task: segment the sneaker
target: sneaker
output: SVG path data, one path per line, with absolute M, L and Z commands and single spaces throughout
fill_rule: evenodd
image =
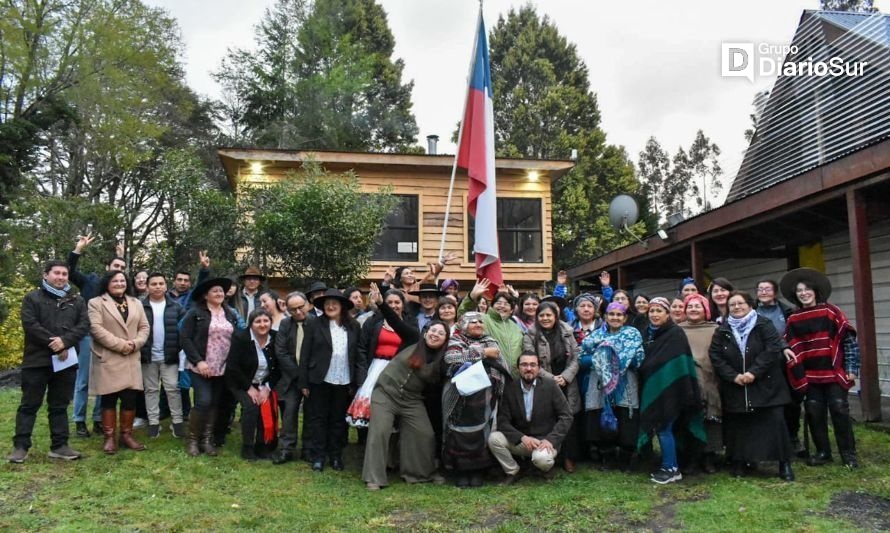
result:
M 79 422 L 75 422 L 76 428 L 76 436 L 80 438 L 87 438 L 91 436 L 86 424 L 83 420 Z
M 144 418 L 136 417 L 134 420 L 133 427 L 134 429 L 144 427 L 148 425 L 148 421 Z
M 15 448 L 12 453 L 8 457 L 8 462 L 13 463 L 20 464 L 24 462 L 28 455 L 28 450 L 21 448 Z
M 82 454 L 72 449 L 67 445 L 65 445 L 58 448 L 50 450 L 48 453 L 48 457 L 57 459 L 70 460 L 76 460 L 81 458 Z
M 171 423 L 170 428 L 171 432 L 174 438 L 184 438 L 186 435 L 185 427 L 183 421 L 178 423 Z
M 664 485 L 682 480 L 682 475 L 678 468 L 670 469 L 662 468 L 650 476 L 650 480 L 658 484 Z
M 149 424 L 147 433 L 149 438 L 158 438 L 160 433 L 160 425 L 158 424 Z

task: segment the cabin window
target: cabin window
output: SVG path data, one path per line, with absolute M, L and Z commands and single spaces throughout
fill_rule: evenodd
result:
M 396 207 L 385 220 L 384 227 L 375 247 L 372 258 L 374 260 L 385 260 L 407 262 L 418 262 L 418 195 L 394 195 L 399 201 Z
M 497 198 L 497 225 L 500 253 L 501 263 L 543 263 L 542 214 L 542 200 L 538 198 Z M 474 262 L 473 250 L 475 232 L 473 217 L 468 217 L 469 222 L 468 233 L 468 262 Z

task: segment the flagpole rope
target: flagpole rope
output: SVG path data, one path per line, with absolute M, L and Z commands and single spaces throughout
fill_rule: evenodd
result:
M 444 249 L 449 219 L 459 153 L 463 132 L 465 118 L 469 97 L 468 99 L 468 92 L 464 99 L 464 104 L 459 127 L 457 147 L 455 152 L 446 204 L 445 214 L 438 258 L 441 262 L 444 257 Z M 466 82 L 467 91 L 469 91 L 470 82 L 473 72 L 478 43 L 478 39 L 474 37 L 474 42 L 472 50 Z M 478 30 L 482 17 L 482 0 L 479 0 L 480 5 L 474 32 L 474 36 L 478 34 Z

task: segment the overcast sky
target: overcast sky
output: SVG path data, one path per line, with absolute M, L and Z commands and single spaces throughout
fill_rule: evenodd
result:
M 743 133 L 749 125 L 754 93 L 773 84 L 773 76 L 753 80 L 720 77 L 721 42 L 763 42 L 775 45 L 789 44 L 804 9 L 818 9 L 818 0 L 712 2 L 701 0 L 672 2 L 641 0 L 628 4 L 585 0 L 547 0 L 533 3 L 540 14 L 546 15 L 575 46 L 589 68 L 591 88 L 596 93 L 608 142 L 624 146 L 633 162 L 649 137 L 654 135 L 671 154 L 680 146 L 689 146 L 699 128 L 723 149 L 721 161 L 728 182 L 735 173 L 746 145 Z M 477 0 L 378 0 L 388 14 L 389 24 L 396 41 L 395 56 L 405 61 L 404 80 L 414 80 L 413 103 L 422 145 L 427 134 L 438 134 L 442 139 L 439 152 L 454 152 L 454 145 L 447 141 L 462 111 L 467 85 L 466 81 L 478 7 Z M 199 93 L 216 97 L 220 90 L 208 73 L 217 68 L 227 47 L 253 47 L 253 28 L 274 0 L 146 0 L 149 4 L 161 6 L 179 21 L 186 45 L 185 60 L 188 83 Z M 522 0 L 485 0 L 484 13 L 488 29 L 495 25 L 499 16 L 528 3 Z

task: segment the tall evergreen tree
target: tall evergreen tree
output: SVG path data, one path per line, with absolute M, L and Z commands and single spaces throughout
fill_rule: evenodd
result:
M 820 0 L 820 8 L 823 10 L 837 11 L 856 12 L 874 13 L 879 10 L 874 5 L 874 0 Z
M 492 78 L 494 94 L 496 150 L 499 156 L 562 159 L 569 158 L 574 148 L 579 152 L 576 167 L 553 185 L 553 217 L 554 265 L 557 269 L 579 263 L 628 241 L 628 237 L 617 232 L 608 224 L 608 205 L 612 198 L 621 193 L 638 194 L 639 185 L 634 175 L 633 168 L 623 148 L 607 144 L 605 134 L 600 127 L 600 115 L 595 94 L 591 91 L 588 68 L 579 57 L 575 46 L 562 36 L 547 16 L 539 17 L 533 6 L 526 6 L 500 17 L 490 36 Z M 646 229 L 639 223 L 633 230 L 641 233 Z
M 229 120 L 239 142 L 281 148 L 307 148 L 352 150 L 405 151 L 415 144 L 418 130 L 411 109 L 412 82 L 402 83 L 403 60 L 393 59 L 394 41 L 383 8 L 373 0 L 277 0 L 256 29 L 257 51 L 230 50 L 216 76 L 227 94 Z

